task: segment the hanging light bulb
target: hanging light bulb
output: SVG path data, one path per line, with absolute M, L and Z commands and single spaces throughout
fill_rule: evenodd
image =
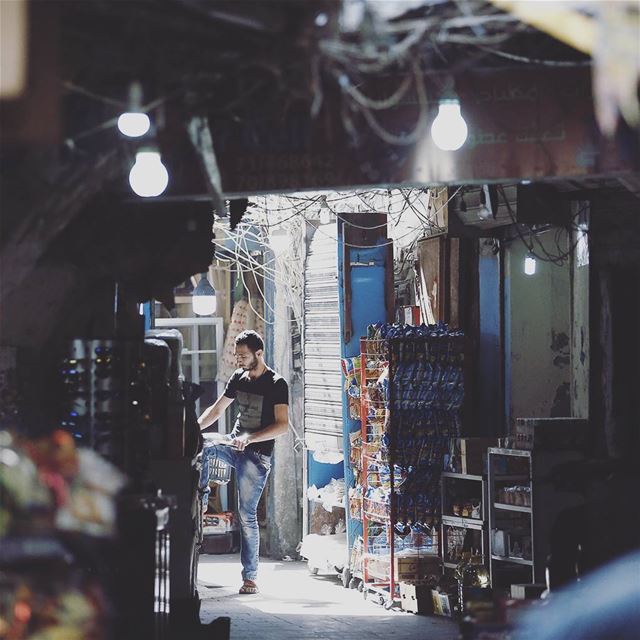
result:
M 149 131 L 151 123 L 147 114 L 142 111 L 142 88 L 139 82 L 132 82 L 129 89 L 128 111 L 120 115 L 117 122 L 118 129 L 124 135 L 128 137 L 140 137 L 144 135 Z
M 146 113 L 125 112 L 119 116 L 117 123 L 118 128 L 121 133 L 129 137 L 140 137 L 146 134 L 150 128 L 150 120 Z
M 531 255 L 525 256 L 524 267 L 524 273 L 529 276 L 535 275 L 536 269 L 536 258 Z
M 154 197 L 158 196 L 164 192 L 168 184 L 168 173 L 166 167 L 162 164 L 160 154 L 157 150 L 149 149 L 145 149 L 136 152 L 136 160 L 129 174 L 129 182 L 131 187 L 136 194 L 142 197 Z
M 321 225 L 325 225 L 330 223 L 331 219 L 331 210 L 327 202 L 325 197 L 321 205 L 320 210 L 320 215 L 319 220 Z
M 288 233 L 283 229 L 276 229 L 270 234 L 269 239 L 270 244 L 273 251 L 276 256 L 283 254 L 287 249 L 289 245 L 290 241 Z
M 201 316 L 215 314 L 217 306 L 216 292 L 208 280 L 206 273 L 202 273 L 199 281 L 192 295 L 192 306 L 195 314 Z
M 431 135 L 436 146 L 442 150 L 449 151 L 454 151 L 460 148 L 466 140 L 468 133 L 468 128 L 466 123 L 461 114 L 459 100 L 454 98 L 440 99 L 438 113 L 431 127 Z
M 481 188 L 480 195 L 480 206 L 477 213 L 479 219 L 484 221 L 489 219 L 493 217 L 493 213 L 491 208 L 491 198 L 489 192 L 489 188 L 486 184 Z

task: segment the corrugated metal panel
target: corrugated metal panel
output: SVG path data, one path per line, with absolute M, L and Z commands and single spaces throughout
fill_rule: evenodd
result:
M 338 285 L 337 280 L 336 229 L 324 226 L 320 232 L 316 232 L 310 244 L 305 272 L 304 327 L 304 367 L 305 433 L 313 434 L 306 438 L 308 443 L 329 442 L 341 444 L 342 429 L 342 385 Z

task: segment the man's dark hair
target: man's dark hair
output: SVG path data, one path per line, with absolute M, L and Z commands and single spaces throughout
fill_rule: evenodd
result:
M 256 331 L 250 330 L 245 330 L 238 334 L 235 340 L 235 345 L 245 345 L 254 353 L 259 350 L 264 350 L 264 342 L 261 336 Z

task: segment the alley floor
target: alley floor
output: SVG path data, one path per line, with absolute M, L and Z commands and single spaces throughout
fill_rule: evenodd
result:
M 231 620 L 231 640 L 382 640 L 390 637 L 394 640 L 455 640 L 458 636 L 458 626 L 449 619 L 415 615 L 397 610 L 388 611 L 373 602 L 365 600 L 360 592 L 343 588 L 336 576 L 313 576 L 308 572 L 306 563 L 297 561 L 290 562 L 261 559 L 259 584 L 261 592 L 256 595 L 238 595 L 238 589 L 241 584 L 239 554 L 231 555 L 204 555 L 200 556 L 198 588 L 201 599 L 201 621 L 207 623 L 220 616 L 229 616 Z

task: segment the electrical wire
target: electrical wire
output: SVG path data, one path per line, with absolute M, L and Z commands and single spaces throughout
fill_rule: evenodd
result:
M 275 311 L 270 306 L 264 291 L 260 285 L 255 274 L 261 270 L 264 272 L 264 277 L 268 278 L 273 282 L 283 287 L 285 294 L 294 313 L 294 318 L 290 320 L 300 325 L 300 313 L 296 313 L 296 295 L 300 295 L 301 285 L 297 287 L 292 287 L 290 278 L 288 281 L 278 279 L 277 271 L 264 269 L 264 264 L 257 261 L 251 254 L 246 243 L 246 236 L 252 236 L 262 243 L 266 247 L 266 240 L 254 234 L 247 228 L 241 229 L 241 232 L 232 238 L 234 243 L 234 254 L 237 262 L 241 264 L 247 263 L 248 269 L 253 272 L 256 286 L 260 295 L 264 302 L 266 308 L 275 315 Z M 249 296 L 249 290 L 246 286 L 243 273 L 240 274 Z M 253 301 L 249 300 L 250 304 L 253 309 Z
M 387 130 L 378 122 L 371 109 L 359 103 L 360 110 L 371 130 L 382 140 L 386 143 L 391 145 L 402 146 L 414 145 L 421 138 L 427 126 L 427 116 L 428 102 L 426 88 L 419 61 L 415 60 L 413 64 L 413 70 L 416 92 L 418 99 L 419 111 L 414 129 L 408 134 L 397 135 Z
M 70 146 L 82 139 L 101 132 L 113 127 L 117 125 L 119 115 L 110 118 L 94 126 L 66 138 L 65 143 Z M 63 87 L 71 91 L 91 98 L 102 102 L 110 106 L 115 106 L 119 109 L 126 110 L 127 108 L 126 104 L 116 100 L 96 94 L 89 90 L 69 82 L 62 82 Z M 141 112 L 146 113 L 152 111 L 163 104 L 172 99 L 178 97 L 183 90 L 176 90 L 141 107 Z
M 529 64 L 553 67 L 577 67 L 592 66 L 592 60 L 580 61 L 568 61 L 548 60 L 528 57 L 515 54 L 483 46 L 478 45 L 478 48 L 486 52 L 506 59 Z
M 266 290 L 260 282 L 260 278 L 268 279 L 281 289 L 291 310 L 289 321 L 297 326 L 301 326 L 303 311 L 299 302 L 304 288 L 303 271 L 299 266 L 301 256 L 297 254 L 288 259 L 288 254 L 277 254 L 265 262 L 258 261 L 249 249 L 249 240 L 257 242 L 265 249 L 269 248 L 268 233 L 273 227 L 283 224 L 290 225 L 290 233 L 303 234 L 303 229 L 296 221 L 308 225 L 320 233 L 335 241 L 335 236 L 328 233 L 305 215 L 309 208 L 322 201 L 337 202 L 356 196 L 370 209 L 378 206 L 364 198 L 365 194 L 381 195 L 380 190 L 369 190 L 365 192 L 340 196 L 328 197 L 280 196 L 292 203 L 292 207 L 278 207 L 280 211 L 294 211 L 290 216 L 268 223 L 269 214 L 273 211 L 266 196 L 262 207 L 259 199 L 250 224 L 241 224 L 232 232 L 224 227 L 218 220 L 214 224 L 214 229 L 224 230 L 226 239 L 214 239 L 214 244 L 235 260 L 242 283 L 247 293 L 247 301 L 254 314 L 267 325 L 274 325 L 276 320 L 268 320 L 269 316 L 275 316 L 275 311 L 267 299 Z M 393 215 L 390 209 L 393 191 L 385 190 L 388 201 L 388 221 L 382 225 L 374 225 L 375 228 L 386 227 L 393 221 L 397 227 L 405 212 L 412 209 L 422 224 L 408 227 L 400 236 L 376 246 L 389 246 L 410 236 L 414 236 L 405 252 L 400 268 L 404 268 L 408 259 L 413 255 L 415 246 L 421 236 L 416 234 L 438 228 L 415 206 L 423 194 L 423 190 L 409 191 L 398 189 L 398 193 L 403 204 L 400 213 Z M 431 215 L 435 216 L 458 194 L 459 188 Z M 257 293 L 249 289 L 247 278 L 249 271 L 253 276 Z M 371 228 L 345 219 L 345 223 L 364 229 Z M 349 248 L 372 248 L 368 246 L 345 243 Z M 339 220 L 345 218 L 340 212 L 330 208 Z M 262 311 L 256 301 L 256 294 L 262 302 Z M 291 242 L 291 248 L 295 251 L 296 242 Z M 224 242 L 231 243 L 231 249 Z
M 565 251 L 560 248 L 558 235 L 561 230 L 556 230 L 555 244 L 559 251 L 558 255 L 551 254 L 542 243 L 538 237 L 539 232 L 530 229 L 529 234 L 532 241 L 528 242 L 521 230 L 509 201 L 501 185 L 498 190 L 501 194 L 506 205 L 511 220 L 518 237 L 533 257 L 543 262 L 548 262 L 560 266 L 564 266 L 565 262 L 575 251 L 575 249 L 580 241 L 580 237 Z M 573 221 L 588 209 L 589 204 L 585 204 L 581 209 L 572 216 L 572 224 L 570 228 L 588 234 L 588 230 L 578 227 L 573 227 Z M 538 244 L 539 249 L 543 255 L 535 252 L 534 241 Z M 550 228 L 546 228 L 542 232 L 550 230 Z
M 359 104 L 367 109 L 376 110 L 386 110 L 395 107 L 401 100 L 411 86 L 412 82 L 412 76 L 407 76 L 400 84 L 397 90 L 390 96 L 381 100 L 372 99 L 361 92 L 355 86 L 349 82 L 347 77 L 347 82 L 341 84 L 344 88 L 354 99 Z
M 409 236 L 418 230 L 425 229 L 422 227 L 412 227 L 409 232 L 389 241 L 377 244 L 375 247 L 387 246 L 392 245 L 396 242 Z M 433 214 L 435 216 L 453 199 L 462 188 L 463 187 L 458 187 L 455 191 L 440 208 L 436 210 Z M 317 226 L 307 219 L 307 222 L 311 227 L 330 238 L 336 239 L 331 236 L 322 230 L 322 226 Z M 344 245 L 350 248 L 365 249 L 374 248 L 370 245 L 357 245 L 345 242 Z
M 239 271 L 242 282 L 247 295 L 248 304 L 256 316 L 262 320 L 266 325 L 274 325 L 275 321 L 272 322 L 268 320 L 254 308 L 251 298 L 251 292 L 248 287 L 244 278 L 244 270 L 240 269 Z
M 376 193 L 376 190 L 369 190 L 361 193 L 356 192 L 343 197 L 325 200 L 330 211 L 347 225 L 353 227 L 367 230 L 387 227 L 388 223 L 372 226 L 360 225 L 347 219 L 342 215 L 343 213 L 336 210 L 330 206 L 330 204 L 352 198 L 354 195 L 360 198 L 367 207 L 374 208 L 372 205 L 361 197 L 362 194 Z M 313 198 L 311 199 L 298 197 L 291 195 L 286 195 L 285 198 L 290 199 L 297 199 L 311 203 L 309 207 L 304 207 L 295 211 L 291 216 L 274 222 L 269 224 L 257 222 L 253 223 L 258 226 L 273 227 L 295 218 L 303 211 L 307 210 L 313 204 L 320 202 L 320 198 Z M 265 207 L 264 212 L 270 213 L 274 211 L 291 211 L 294 207 L 275 209 Z M 386 212 L 381 212 L 390 216 L 393 222 L 393 216 Z M 419 198 L 419 194 L 414 200 Z M 400 215 L 405 211 L 400 211 Z

